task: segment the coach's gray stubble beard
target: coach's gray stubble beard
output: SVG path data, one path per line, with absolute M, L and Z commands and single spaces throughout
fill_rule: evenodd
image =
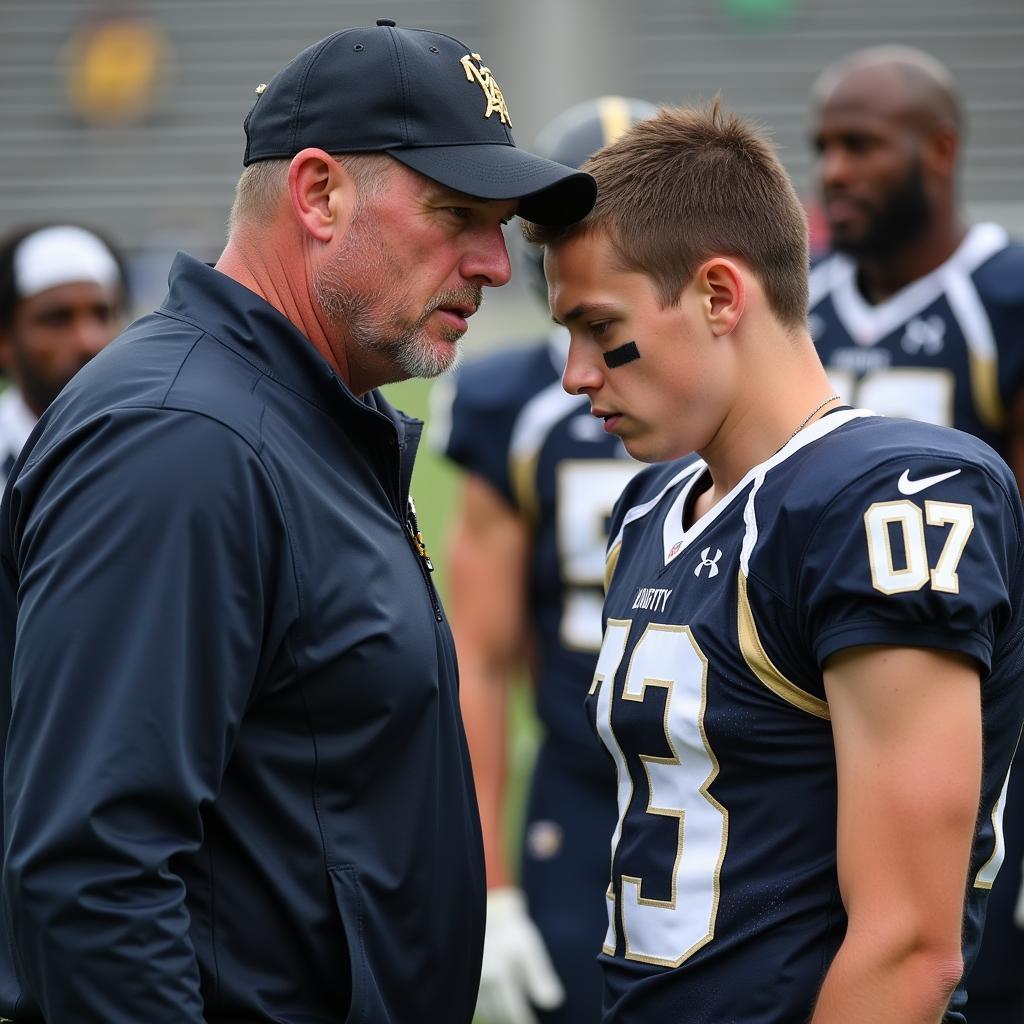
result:
M 410 303 L 409 295 L 395 291 L 401 274 L 392 256 L 375 240 L 368 239 L 356 221 L 349 235 L 349 242 L 315 273 L 313 280 L 314 296 L 325 319 L 348 337 L 356 347 L 374 356 L 384 355 L 402 371 L 401 379 L 412 377 L 432 378 L 456 367 L 461 359 L 461 349 L 458 344 L 463 332 L 446 327 L 442 331 L 446 346 L 433 345 L 425 332 L 431 314 L 442 306 L 468 302 L 477 307 L 482 300 L 482 289 L 478 287 L 447 291 L 434 296 L 422 314 L 410 324 L 403 325 L 402 312 Z M 382 285 L 361 292 L 352 285 L 361 278 L 388 282 L 389 289 Z

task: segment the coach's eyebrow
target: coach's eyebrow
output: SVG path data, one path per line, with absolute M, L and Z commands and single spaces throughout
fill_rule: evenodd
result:
M 557 324 L 564 326 L 586 315 L 611 315 L 617 311 L 612 305 L 601 303 L 581 303 L 574 307 L 565 314 L 562 321 L 552 313 L 552 320 Z

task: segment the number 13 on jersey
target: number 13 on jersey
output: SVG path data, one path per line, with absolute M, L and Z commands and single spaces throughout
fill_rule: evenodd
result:
M 707 694 L 707 660 L 688 627 L 650 623 L 631 651 L 621 691 L 621 700 L 641 703 L 657 699 L 670 756 L 639 755 L 647 778 L 645 813 L 675 820 L 677 836 L 667 899 L 654 898 L 645 888 L 664 893 L 666 880 L 614 873 L 608 893 L 609 927 L 603 952 L 613 956 L 616 945 L 616 900 L 620 900 L 625 958 L 666 966 L 677 966 L 713 938 L 719 898 L 719 878 L 728 836 L 728 812 L 708 791 L 718 772 L 718 763 L 705 735 L 704 722 Z M 626 757 L 616 737 L 612 722 L 616 676 L 629 645 L 632 622 L 609 618 L 590 693 L 597 695 L 596 726 L 617 767 L 619 816 L 610 847 L 614 872 L 615 857 L 634 797 L 634 788 Z

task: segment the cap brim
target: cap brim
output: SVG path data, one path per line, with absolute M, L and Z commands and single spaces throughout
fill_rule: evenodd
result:
M 539 224 L 558 225 L 575 223 L 587 215 L 596 201 L 596 183 L 589 174 L 546 159 L 510 145 L 486 143 L 482 144 L 392 149 L 388 151 L 389 155 L 418 172 L 448 187 L 476 198 L 502 200 L 519 199 L 518 216 Z

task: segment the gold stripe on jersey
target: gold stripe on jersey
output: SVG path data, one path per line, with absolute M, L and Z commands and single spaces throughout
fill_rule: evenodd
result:
M 606 557 L 604 580 L 604 589 L 606 595 L 607 593 L 620 556 L 622 544 L 620 540 L 608 553 Z
M 738 575 L 738 630 L 740 650 L 748 667 L 765 686 L 781 698 L 799 709 L 822 719 L 829 720 L 830 714 L 827 702 L 807 693 L 789 680 L 777 669 L 763 648 L 757 630 L 747 591 L 747 577 L 741 569 Z
M 1005 802 L 1005 787 L 993 809 L 990 817 L 996 842 L 992 854 L 976 873 L 973 884 L 975 889 L 991 890 L 993 886 L 995 873 L 1001 865 L 1005 852 L 1005 848 L 1000 848 L 1001 829 L 999 819 L 1000 805 Z M 991 869 L 995 866 L 995 872 Z
M 991 890 L 995 879 L 1004 862 L 1006 851 L 1006 846 L 1003 823 L 1009 778 L 1014 765 L 1024 731 L 1024 726 L 1019 732 L 1013 755 L 998 798 L 992 809 L 990 818 L 993 827 L 994 841 L 993 852 L 986 862 L 980 867 L 974 878 L 973 887 L 977 889 Z M 1018 914 L 1022 898 L 1018 896 Z
M 1004 432 L 1007 425 L 1007 415 L 1001 399 L 998 384 L 998 370 L 996 360 L 980 354 L 968 345 L 969 374 L 973 401 L 979 417 L 986 427 L 995 432 Z
M 532 523 L 536 523 L 539 519 L 540 512 L 536 481 L 536 477 L 538 458 L 538 452 L 534 451 L 530 456 L 515 458 L 511 461 L 510 470 L 512 490 L 518 505 L 523 514 Z

